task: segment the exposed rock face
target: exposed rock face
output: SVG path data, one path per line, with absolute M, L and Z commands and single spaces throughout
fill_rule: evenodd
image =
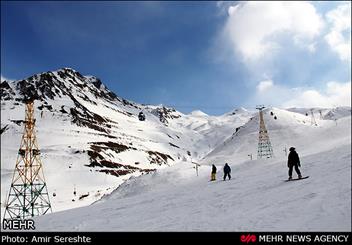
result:
M 14 98 L 15 94 L 13 90 L 10 86 L 8 82 L 6 81 L 4 81 L 0 83 L 0 94 L 1 100 L 12 100 Z
M 163 107 L 151 108 L 120 98 L 106 87 L 100 79 L 93 76 L 84 76 L 80 73 L 70 68 L 63 68 L 56 71 L 50 71 L 34 75 L 22 80 L 10 82 L 6 81 L 0 83 L 1 102 L 12 103 L 12 108 L 23 105 L 26 100 L 35 100 L 36 109 L 41 117 L 47 114 L 52 115 L 56 120 L 69 121 L 80 128 L 92 130 L 91 134 L 104 137 L 107 141 L 86 142 L 88 148 L 77 149 L 73 154 L 87 154 L 90 162 L 85 163 L 84 166 L 92 168 L 99 172 L 113 175 L 118 177 L 136 172 L 149 172 L 160 166 L 173 162 L 175 157 L 171 156 L 169 152 L 175 149 L 175 144 L 169 142 L 169 136 L 166 143 L 170 147 L 170 151 L 162 152 L 160 150 L 147 147 L 142 143 L 152 140 L 141 136 L 137 137 L 123 132 L 119 126 L 122 121 L 138 119 L 139 111 L 144 110 L 148 117 L 155 116 L 161 121 L 163 126 L 167 125 L 168 120 L 181 117 L 179 113 L 174 109 Z M 13 124 L 22 127 L 24 121 L 20 118 L 10 119 L 8 123 L 1 125 L 1 134 L 8 130 L 9 125 Z M 127 150 L 132 157 L 132 162 L 125 162 L 119 155 Z M 145 163 L 139 159 L 133 160 L 134 152 L 144 155 Z M 136 142 L 141 142 L 138 147 L 130 146 Z M 138 161 L 138 167 L 133 166 Z M 103 113 L 101 109 L 108 111 Z
M 163 106 L 161 107 L 157 107 L 157 108 L 152 110 L 151 113 L 158 117 L 160 121 L 166 125 L 168 124 L 168 120 L 166 119 L 173 119 L 181 117 L 182 116 L 178 113 L 177 113 L 175 109 L 171 108 L 167 108 Z

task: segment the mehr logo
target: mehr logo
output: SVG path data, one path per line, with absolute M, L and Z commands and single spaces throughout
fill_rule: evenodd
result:
M 3 219 L 3 221 L 2 228 L 5 230 L 9 229 L 10 230 L 35 230 L 34 221 L 35 220 L 29 219 L 23 219 L 25 220 L 17 219 Z
M 242 243 L 245 243 L 256 242 L 256 235 L 252 235 L 250 234 L 244 235 L 245 234 L 241 235 L 240 239 Z

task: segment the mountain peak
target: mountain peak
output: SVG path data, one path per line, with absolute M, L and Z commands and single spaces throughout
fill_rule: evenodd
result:
M 61 68 L 55 71 L 58 72 L 62 72 L 70 73 L 74 74 L 78 72 L 74 69 L 69 67 L 65 67 Z
M 227 115 L 234 115 L 244 113 L 249 113 L 249 111 L 243 107 L 238 107 L 240 108 L 237 108 L 233 110 L 228 113 L 224 114 Z
M 200 110 L 194 110 L 196 111 L 192 111 L 190 114 L 190 115 L 195 116 L 209 116 L 207 114 Z
M 58 97 L 67 96 L 71 97 L 72 93 L 75 91 L 79 96 L 88 100 L 86 94 L 88 91 L 96 97 L 100 97 L 111 101 L 118 100 L 117 96 L 106 87 L 99 78 L 92 76 L 84 76 L 73 68 L 65 67 L 54 71 L 49 71 L 33 75 L 25 79 L 14 81 L 10 88 L 7 82 L 2 84 L 1 89 L 1 95 L 11 99 L 14 95 L 13 89 L 18 91 L 17 98 L 18 101 L 32 99 L 44 101 L 48 98 L 52 100 Z

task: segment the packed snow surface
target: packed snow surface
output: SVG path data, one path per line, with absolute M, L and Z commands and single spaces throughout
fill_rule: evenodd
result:
M 247 130 L 244 135 L 238 135 L 225 141 L 227 146 L 231 142 L 232 147 L 221 147 L 204 158 L 197 177 L 193 164 L 189 162 L 180 162 L 168 168 L 136 178 L 128 180 L 108 196 L 90 206 L 47 215 L 36 218 L 37 230 L 90 231 L 238 231 L 244 230 L 261 231 L 351 231 L 351 116 L 339 119 L 337 124 L 333 121 L 318 121 L 318 126 L 302 123 L 306 116 L 274 108 L 273 110 L 278 119 L 273 120 L 267 111 L 265 118 L 274 143 L 275 158 L 254 160 L 234 158 L 251 150 L 247 148 L 237 153 L 235 149 L 242 144 L 247 145 L 249 140 L 245 136 L 258 129 L 251 125 L 255 119 L 245 124 L 242 130 Z M 293 141 L 301 158 L 301 171 L 304 176 L 310 175 L 308 179 L 290 182 L 284 182 L 287 177 L 287 162 L 283 148 L 291 146 Z M 232 180 L 222 181 L 222 165 L 228 161 L 232 168 Z M 218 167 L 217 182 L 210 182 L 211 163 L 215 163 Z M 241 144 L 233 139 L 241 136 Z M 235 157 L 230 160 L 228 156 Z

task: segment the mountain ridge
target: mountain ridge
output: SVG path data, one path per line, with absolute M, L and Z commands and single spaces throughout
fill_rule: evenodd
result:
M 107 88 L 100 79 L 93 76 L 85 76 L 71 68 L 63 68 L 58 70 L 40 73 L 21 80 L 13 81 L 2 81 L 0 85 L 1 103 L 1 140 L 7 144 L 2 146 L 2 171 L 3 177 L 1 202 L 3 203 L 11 180 L 9 175 L 13 170 L 23 126 L 24 119 L 25 101 L 29 99 L 34 99 L 36 123 L 36 130 L 44 164 L 44 170 L 47 174 L 49 191 L 57 193 L 53 207 L 57 211 L 72 207 L 90 204 L 111 191 L 129 178 L 152 172 L 157 169 L 172 165 L 177 161 L 191 159 L 196 160 L 207 152 L 216 143 L 210 142 L 205 152 L 198 152 L 209 142 L 204 132 L 211 131 L 212 124 L 224 129 L 226 134 L 233 129 L 231 123 L 240 124 L 244 122 L 246 118 L 239 120 L 232 118 L 224 125 L 215 118 L 209 119 L 182 114 L 174 109 L 163 106 L 144 105 L 121 98 Z M 85 196 L 89 193 L 88 197 L 80 199 L 72 194 L 73 187 L 81 190 L 81 195 Z M 146 120 L 141 122 L 137 116 L 141 112 L 145 113 Z M 85 178 L 91 178 L 94 172 L 94 181 L 87 184 Z M 216 142 L 221 141 L 222 135 L 218 135 Z M 57 177 L 57 172 L 63 176 Z M 66 183 L 62 187 L 59 183 Z

